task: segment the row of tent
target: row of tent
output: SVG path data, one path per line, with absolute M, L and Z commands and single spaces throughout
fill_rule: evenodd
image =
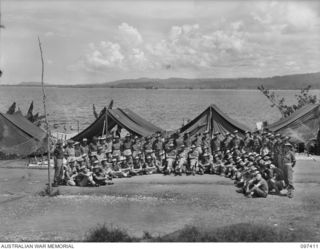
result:
M 0 152 L 6 154 L 13 154 L 22 156 L 45 153 L 47 147 L 46 132 L 29 121 L 19 113 L 9 114 L 4 114 L 0 113 Z M 120 108 L 114 109 L 110 109 L 104 108 L 97 119 L 89 126 L 74 137 L 73 140 L 79 141 L 85 138 L 90 139 L 94 136 L 101 136 L 107 127 L 109 132 L 116 126 L 124 128 L 131 133 L 140 136 L 149 136 L 157 132 L 166 133 L 166 131 L 148 121 L 129 109 L 124 109 Z M 268 130 L 279 133 L 286 136 L 290 136 L 293 142 L 307 143 L 311 139 L 315 138 L 319 129 L 320 121 L 320 105 L 307 105 L 289 116 L 267 126 Z M 175 132 L 183 134 L 189 132 L 192 136 L 200 132 L 208 131 L 212 134 L 219 131 L 222 135 L 237 130 L 243 136 L 246 131 L 251 129 L 231 118 L 214 105 L 211 105 L 200 114 L 188 123 Z

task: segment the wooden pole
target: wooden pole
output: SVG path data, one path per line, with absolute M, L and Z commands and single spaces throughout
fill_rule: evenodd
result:
M 108 109 L 110 108 L 104 107 L 106 108 L 105 119 L 105 134 L 107 137 L 108 133 Z
M 50 136 L 49 125 L 47 116 L 46 103 L 46 97 L 44 85 L 44 64 L 42 47 L 41 42 L 39 36 L 38 38 L 39 46 L 41 58 L 42 71 L 41 72 L 41 82 L 43 98 L 43 103 L 45 120 L 47 135 L 47 151 L 48 169 L 48 190 L 50 196 L 52 188 L 51 183 L 51 172 L 50 153 Z

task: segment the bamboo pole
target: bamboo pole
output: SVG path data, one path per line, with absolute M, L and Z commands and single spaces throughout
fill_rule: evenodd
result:
M 50 196 L 52 188 L 51 183 L 51 172 L 50 153 L 50 136 L 49 125 L 47 116 L 46 103 L 46 97 L 44 85 L 44 64 L 42 47 L 41 42 L 39 37 L 38 36 L 38 40 L 41 58 L 41 63 L 42 67 L 41 74 L 41 82 L 43 98 L 43 103 L 45 119 L 47 139 L 47 151 L 48 169 L 48 190 Z

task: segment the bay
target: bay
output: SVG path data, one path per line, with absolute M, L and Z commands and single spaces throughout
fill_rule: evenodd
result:
M 257 121 L 267 121 L 271 123 L 277 120 L 281 117 L 277 109 L 270 106 L 270 102 L 257 90 L 213 90 L 149 89 L 86 88 L 70 88 L 46 87 L 47 103 L 50 125 L 56 124 L 56 131 L 63 131 L 65 126 L 68 132 L 77 132 L 79 122 L 79 130 L 84 129 L 94 121 L 92 108 L 92 104 L 95 104 L 98 112 L 113 99 L 114 101 L 114 108 L 129 108 L 151 122 L 167 130 L 172 130 L 178 128 L 189 119 L 191 120 L 205 110 L 209 105 L 213 104 L 217 105 L 220 109 L 232 118 L 246 125 L 250 128 L 254 128 Z M 2 86 L 0 89 L 0 112 L 6 112 L 9 106 L 15 101 L 23 113 L 26 113 L 31 102 L 34 101 L 34 111 L 43 113 L 42 100 L 42 93 L 40 87 L 20 87 Z M 289 104 L 295 102 L 295 95 L 299 91 L 291 90 L 275 91 L 279 96 L 283 96 Z M 312 93 L 320 97 L 320 90 L 314 90 Z

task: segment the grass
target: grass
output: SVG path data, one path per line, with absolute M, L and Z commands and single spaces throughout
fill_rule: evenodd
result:
M 248 223 L 241 223 L 224 227 L 211 231 L 204 230 L 195 226 L 187 226 L 173 233 L 161 236 L 153 236 L 148 232 L 144 232 L 144 235 L 140 238 L 129 236 L 126 230 L 111 226 L 109 228 L 106 224 L 98 226 L 90 231 L 85 241 L 90 242 L 285 242 L 304 241 L 308 241 L 307 234 L 306 232 L 285 230 L 264 225 Z

